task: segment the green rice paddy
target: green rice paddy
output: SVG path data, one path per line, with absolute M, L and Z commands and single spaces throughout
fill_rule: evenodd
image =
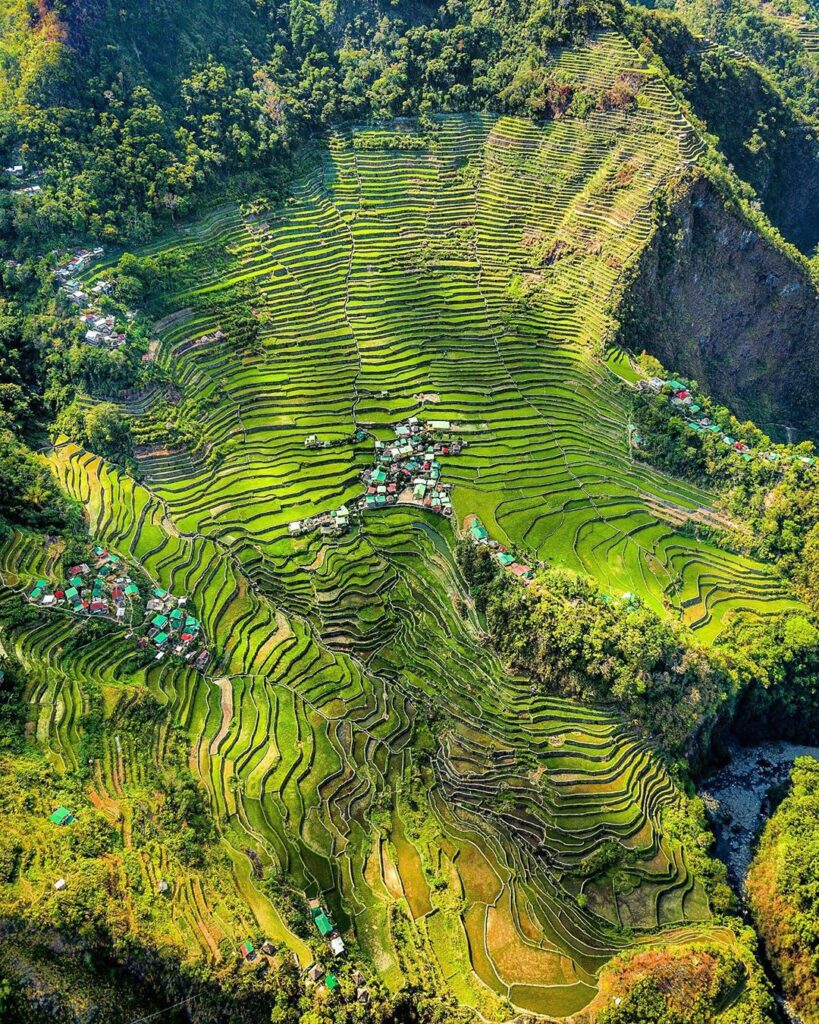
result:
M 66 441 L 49 458 L 68 491 L 86 505 L 94 537 L 142 565 L 157 584 L 190 597 L 215 657 L 209 677 L 164 662 L 137 673 L 190 736 L 191 760 L 232 860 L 241 912 L 218 912 L 201 893 L 175 892 L 176 920 L 192 955 L 215 956 L 205 933 L 244 937 L 250 918 L 308 961 L 310 954 L 253 878 L 246 850 L 309 896 L 320 896 L 340 928 L 391 987 L 410 979 L 445 986 L 492 1018 L 518 1009 L 565 1017 L 594 997 L 598 971 L 620 949 L 664 935 L 674 942 L 710 928 L 707 898 L 678 844 L 662 834 L 659 815 L 675 787 L 644 741 L 610 714 L 542 696 L 506 669 L 479 639 L 476 619 L 456 613 L 452 597 L 463 590 L 453 559 L 454 530 L 466 514 L 477 513 L 493 537 L 548 562 L 592 574 L 611 593 L 631 591 L 712 639 L 730 612 L 772 613 L 794 603 L 768 568 L 692 538 L 673 525 L 711 504 L 711 496 L 630 459 L 627 394 L 614 354 L 603 360 L 623 273 L 652 235 L 652 194 L 697 155 L 698 143 L 666 88 L 613 31 L 557 58 L 557 73 L 594 94 L 627 71 L 642 82 L 636 110 L 602 112 L 541 124 L 480 114 L 439 116 L 423 134 L 414 123 L 336 132 L 282 208 L 261 218 L 224 206 L 152 247 L 189 253 L 191 270 L 164 317 L 158 357 L 183 393 L 177 415 L 200 441 L 195 449 L 157 446 L 142 455 L 143 485 Z M 453 483 L 454 523 L 409 507 L 367 514 L 342 538 L 288 537 L 287 523 L 358 500 L 374 437 L 390 437 L 389 424 L 417 414 L 459 422 L 470 446 L 455 459 L 442 458 L 445 479 Z M 35 735 L 55 764 L 69 769 L 76 759 L 84 680 L 114 689 L 131 686 L 127 640 L 59 654 L 70 622 L 56 614 L 19 633 L 20 656 L 51 669 L 32 697 Z M 0 552 L 6 601 L 42 570 L 44 555 L 18 534 Z M 584 874 L 583 861 L 611 839 L 632 853 L 616 878 Z M 212 337 L 240 304 L 252 307 L 260 335 Z M 98 786 L 111 795 L 130 760 L 109 742 Z M 361 426 L 372 435 L 364 442 L 305 450 L 304 437 L 349 438 Z M 412 148 L 397 148 L 398 135 L 416 134 Z

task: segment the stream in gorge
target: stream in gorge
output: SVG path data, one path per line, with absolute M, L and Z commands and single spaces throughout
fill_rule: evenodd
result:
M 751 921 L 744 897 L 745 881 L 754 855 L 759 834 L 785 793 L 791 767 L 795 759 L 802 756 L 810 756 L 819 760 L 819 747 L 785 742 L 767 742 L 752 746 L 743 746 L 736 742 L 729 744 L 729 759 L 727 764 L 706 778 L 698 790 L 705 804 L 716 838 L 714 854 L 728 866 L 728 880 L 740 898 L 743 915 Z M 762 962 L 774 990 L 784 1020 L 797 1024 L 800 1019 L 788 1006 L 784 999 L 779 981 L 768 962 Z

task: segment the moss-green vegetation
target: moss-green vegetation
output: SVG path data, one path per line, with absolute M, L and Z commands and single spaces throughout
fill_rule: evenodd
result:
M 819 914 L 816 891 L 816 861 L 819 850 L 819 764 L 813 758 L 798 758 L 792 770 L 789 792 L 764 829 L 756 856 L 747 880 L 747 891 L 757 926 L 762 935 L 787 997 L 806 1024 L 813 1024 L 819 1017 L 816 985 L 817 929 Z

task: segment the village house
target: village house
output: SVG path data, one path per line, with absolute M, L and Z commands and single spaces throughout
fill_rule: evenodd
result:
M 73 613 L 107 618 L 124 626 L 130 608 L 133 614 L 140 615 L 140 587 L 124 570 L 121 558 L 98 546 L 93 549 L 94 571 L 84 562 L 71 566 L 69 583 L 52 588 L 47 579 L 37 579 L 28 597 L 30 601 L 45 607 L 65 607 Z M 136 641 L 141 648 L 152 644 L 157 651 L 156 660 L 160 660 L 171 650 L 202 671 L 209 664 L 210 654 L 205 647 L 200 647 L 201 621 L 186 611 L 187 597 L 176 597 L 160 587 L 155 587 L 146 605 L 146 612 L 149 617 L 145 634 Z M 134 632 L 129 630 L 128 637 L 132 637 Z
M 306 978 L 309 984 L 317 984 L 324 978 L 325 974 L 324 968 L 318 964 L 314 964 L 306 971 Z
M 470 533 L 473 540 L 478 543 L 484 543 L 488 541 L 489 535 L 487 531 L 483 526 L 478 518 L 474 517 L 470 527 Z
M 59 826 L 65 826 L 74 822 L 75 819 L 72 813 L 66 808 L 62 806 L 58 806 L 52 813 L 49 818 L 50 822 Z

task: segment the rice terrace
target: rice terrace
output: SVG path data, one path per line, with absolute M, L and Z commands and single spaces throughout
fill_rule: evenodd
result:
M 341 122 L 320 131 L 273 203 L 227 194 L 139 241 L 52 252 L 47 286 L 88 347 L 116 354 L 141 329 L 143 381 L 79 391 L 71 416 L 87 417 L 104 402 L 135 443 L 128 459 L 103 454 L 71 429 L 70 415 L 32 457 L 81 513 L 88 544 L 70 545 L 57 527 L 39 532 L 17 522 L 0 534 L 0 654 L 20 665 L 32 796 L 25 804 L 6 794 L 8 838 L 0 843 L 0 888 L 16 907 L 38 906 L 83 935 L 91 900 L 70 902 L 85 884 L 110 894 L 105 943 L 132 937 L 201 972 L 295 971 L 309 990 L 360 1006 L 410 987 L 438 994 L 452 1006 L 501 1022 L 522 1015 L 613 1023 L 632 967 L 664 957 L 740 964 L 708 1021 L 777 1020 L 743 1015 L 749 992 L 766 984 L 683 806 L 685 756 L 699 757 L 685 737 L 664 757 L 660 726 L 610 701 L 584 699 L 581 683 L 556 687 L 535 645 L 519 638 L 521 604 L 564 586 L 564 617 L 590 599 L 611 620 L 654 623 L 691 638 L 679 675 L 713 656 L 728 682 L 721 698 L 695 685 L 668 715 L 735 701 L 755 663 L 732 661 L 728 645 L 794 621 L 813 629 L 804 586 L 754 542 L 742 518 L 742 473 L 814 480 L 812 446 L 767 440 L 714 401 L 701 410 L 706 383 L 623 348 L 623 303 L 653 245 L 662 245 L 658 198 L 698 175 L 716 144 L 653 61 L 612 20 L 579 43 L 553 48 L 548 73 L 556 83 L 602 98 L 580 116 L 539 119 L 489 109 Z M 728 500 L 715 457 L 704 474 L 680 473 L 652 454 L 658 416 L 678 415 L 685 438 L 713 429 L 734 473 Z M 172 287 L 131 303 L 126 320 L 109 296 L 120 294 L 126 262 L 173 266 Z M 478 572 L 490 572 L 508 618 L 488 609 Z M 165 989 L 155 1009 L 206 996 L 183 985 Z M 56 985 L 51 953 L 38 959 L 46 987 Z M 103 855 L 83 821 L 112 837 Z M 573 640 L 562 673 L 578 679 Z M 0 976 L 15 976 L 11 953 L 0 954 Z M 543 623 L 535 602 L 526 608 L 532 630 Z

